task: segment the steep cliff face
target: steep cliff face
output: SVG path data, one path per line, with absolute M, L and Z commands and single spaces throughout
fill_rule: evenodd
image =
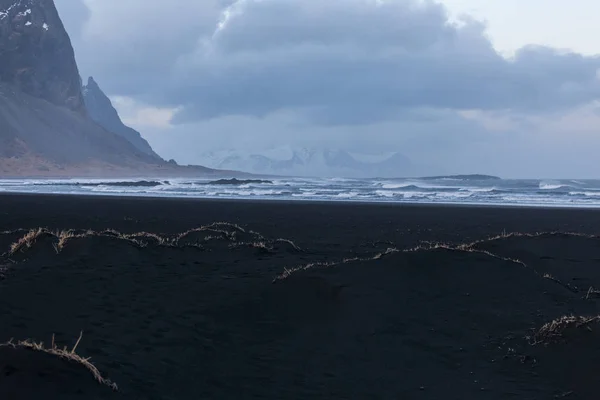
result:
M 52 0 L 0 0 L 0 176 L 47 175 L 79 175 L 136 174 L 154 171 L 163 171 L 170 166 L 154 153 L 140 136 L 137 143 L 124 137 L 100 125 L 89 116 L 85 105 L 80 78 L 69 36 L 65 30 Z
M 80 113 L 85 113 L 80 79 L 69 36 L 65 30 L 52 0 L 0 0 L 0 80 L 34 97 L 44 99 L 56 105 L 63 106 Z
M 116 165 L 140 166 L 154 161 L 152 157 L 147 156 L 121 137 L 100 127 L 86 116 L 63 107 L 54 105 L 43 99 L 39 99 L 22 92 L 16 88 L 0 83 L 0 157 L 7 157 L 27 163 L 45 160 L 45 164 L 49 164 L 61 167 L 80 166 L 89 163 L 104 163 Z
M 85 103 L 89 116 L 96 122 L 107 130 L 121 136 L 127 140 L 143 153 L 161 159 L 153 150 L 147 141 L 142 137 L 140 133 L 124 124 L 120 118 L 116 110 L 109 99 L 100 88 L 96 81 L 90 77 L 86 86 L 83 87 L 83 94 Z

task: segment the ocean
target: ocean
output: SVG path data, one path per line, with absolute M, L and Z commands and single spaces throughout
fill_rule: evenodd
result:
M 96 179 L 55 179 L 51 180 L 13 179 L 0 180 L 0 192 L 60 194 L 171 197 L 189 198 L 257 199 L 272 200 L 377 202 L 398 203 L 408 203 L 535 206 L 548 207 L 600 207 L 600 180 L 531 179 L 523 180 L 493 179 L 483 176 L 383 179 L 303 178 L 277 178 L 262 182 L 217 183 L 209 179 L 157 179 L 153 178 L 124 180 Z

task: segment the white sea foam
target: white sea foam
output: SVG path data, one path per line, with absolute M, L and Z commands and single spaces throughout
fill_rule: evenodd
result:
M 427 180 L 412 179 L 379 181 L 373 180 L 341 179 L 279 178 L 270 184 L 214 185 L 209 184 L 210 179 L 169 179 L 148 177 L 139 180 L 129 179 L 56 179 L 48 180 L 8 179 L 0 180 L 0 191 L 6 192 L 136 196 L 215 198 L 244 199 L 292 199 L 304 201 L 312 200 L 389 202 L 408 203 L 472 204 L 584 207 L 600 207 L 600 181 L 568 181 L 569 187 L 578 188 L 571 190 L 555 190 L 565 186 L 563 181 L 495 181 L 493 187 L 484 182 L 462 182 L 462 186 L 455 181 Z M 149 185 L 145 182 L 137 181 L 153 181 L 155 185 Z
M 559 189 L 565 187 L 567 187 L 567 185 L 564 185 L 558 182 L 547 182 L 543 181 L 539 183 L 539 189 L 544 190 L 554 190 Z
M 582 191 L 584 192 L 569 192 L 569 195 L 574 196 L 579 196 L 596 197 L 600 198 L 600 192 Z

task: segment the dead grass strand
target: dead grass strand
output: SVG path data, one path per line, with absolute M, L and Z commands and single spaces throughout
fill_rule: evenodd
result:
M 542 344 L 546 345 L 562 341 L 566 331 L 574 329 L 585 329 L 592 332 L 591 324 L 600 323 L 600 316 L 563 316 L 545 324 L 537 331 L 533 335 L 529 337 L 531 345 L 537 345 Z
M 56 345 L 54 335 L 52 337 L 51 347 L 47 348 L 45 347 L 43 342 L 35 342 L 30 339 L 19 341 L 15 343 L 12 339 L 8 342 L 0 345 L 0 347 L 10 347 L 16 349 L 20 349 L 32 351 L 36 351 L 58 357 L 65 360 L 79 364 L 89 371 L 97 382 L 110 388 L 114 391 L 118 391 L 118 387 L 117 384 L 103 377 L 97 368 L 90 362 L 90 358 L 84 358 L 77 354 L 76 350 L 81 340 L 82 340 L 83 332 L 81 332 L 77 341 L 71 350 L 68 350 L 66 346 L 61 349 Z

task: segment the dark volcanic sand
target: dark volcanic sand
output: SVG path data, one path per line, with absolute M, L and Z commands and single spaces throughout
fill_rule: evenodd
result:
M 154 399 L 292 398 L 463 399 L 596 399 L 599 390 L 600 326 L 595 320 L 571 323 L 564 332 L 557 328 L 545 335 L 526 339 L 546 323 L 565 315 L 598 316 L 599 296 L 588 288 L 600 288 L 600 238 L 600 211 L 297 203 L 4 195 L 0 198 L 1 264 L 9 267 L 0 283 L 0 342 L 29 338 L 49 343 L 54 333 L 58 344 L 72 346 L 84 330 L 77 352 L 94 362 L 103 375 L 120 385 L 117 393 L 96 383 L 86 369 L 49 355 L 0 347 L 0 398 L 88 399 L 101 398 Z M 10 245 L 38 227 L 48 228 L 29 244 L 8 255 Z M 74 230 L 62 243 L 52 231 Z M 161 236 L 132 235 L 144 231 Z M 450 246 L 430 248 L 440 242 Z

